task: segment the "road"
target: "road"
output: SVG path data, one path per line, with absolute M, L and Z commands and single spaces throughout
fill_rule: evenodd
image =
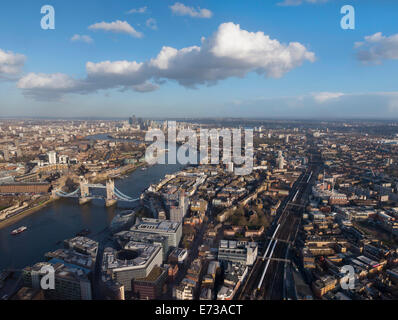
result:
M 239 300 L 281 300 L 294 298 L 294 294 L 287 289 L 293 286 L 286 286 L 286 274 L 287 264 L 290 263 L 290 249 L 293 247 L 300 224 L 303 212 L 307 203 L 311 188 L 315 181 L 320 169 L 320 156 L 315 152 L 311 152 L 311 160 L 307 169 L 297 180 L 293 186 L 290 192 L 281 205 L 275 218 L 273 223 L 267 233 L 267 240 L 264 247 L 266 248 L 264 255 L 258 258 L 252 269 L 244 286 L 238 297 Z

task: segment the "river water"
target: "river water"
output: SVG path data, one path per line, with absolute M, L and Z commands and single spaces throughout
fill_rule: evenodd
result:
M 44 254 L 62 247 L 62 240 L 74 237 L 77 233 L 86 228 L 90 229 L 91 234 L 87 236 L 99 242 L 110 236 L 108 228 L 114 216 L 125 208 L 132 208 L 134 204 L 123 202 L 119 202 L 116 207 L 106 208 L 103 200 L 94 200 L 88 204 L 80 206 L 77 199 L 61 199 L 36 212 L 29 215 L 7 227 L 0 229 L 0 270 L 13 268 L 20 269 L 44 260 Z M 115 186 L 123 193 L 135 199 L 151 184 L 158 183 L 164 176 L 181 170 L 183 166 L 179 164 L 173 165 L 154 165 L 145 170 L 138 169 L 125 178 L 115 181 Z M 27 226 L 28 230 L 16 236 L 10 235 L 11 231 L 21 226 Z

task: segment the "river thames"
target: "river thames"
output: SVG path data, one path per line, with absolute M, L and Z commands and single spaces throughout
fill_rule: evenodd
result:
M 138 205 L 119 201 L 117 207 L 106 208 L 103 200 L 94 200 L 88 204 L 80 206 L 77 199 L 61 199 L 50 204 L 44 208 L 21 219 L 12 224 L 0 229 L 0 269 L 20 269 L 40 261 L 45 261 L 44 254 L 62 247 L 62 241 L 73 237 L 83 229 L 88 229 L 92 232 L 88 237 L 98 241 L 106 239 L 109 235 L 109 226 L 115 215 L 124 209 Z M 175 164 L 173 165 L 154 165 L 145 170 L 138 169 L 130 174 L 125 178 L 116 180 L 115 185 L 121 192 L 133 198 L 138 198 L 144 190 L 148 188 L 150 184 L 158 183 L 167 174 L 174 173 L 183 169 L 183 165 Z M 16 236 L 10 235 L 11 231 L 21 226 L 27 226 L 28 230 Z

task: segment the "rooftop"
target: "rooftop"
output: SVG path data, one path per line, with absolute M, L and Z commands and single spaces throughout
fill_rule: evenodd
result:
M 181 223 L 177 222 L 161 220 L 157 219 L 147 218 L 143 218 L 139 220 L 137 218 L 137 223 L 130 229 L 133 231 L 155 232 L 170 233 L 175 233 L 178 229 L 180 227 Z

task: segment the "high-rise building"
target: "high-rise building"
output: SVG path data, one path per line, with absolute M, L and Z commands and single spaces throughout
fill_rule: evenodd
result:
M 282 157 L 278 159 L 278 169 L 281 170 L 283 169 L 284 165 L 284 158 Z
M 133 116 L 129 118 L 129 123 L 131 126 L 135 126 L 137 124 L 137 120 L 135 115 L 133 115 Z
M 48 160 L 50 165 L 58 163 L 57 162 L 57 155 L 55 151 L 51 151 L 47 153 L 48 157 Z
M 278 156 L 276 161 L 278 166 L 278 169 L 281 170 L 283 169 L 285 163 L 284 158 L 282 152 L 283 151 L 278 151 Z
M 182 234 L 182 223 L 180 222 L 167 221 L 163 220 L 147 218 L 137 219 L 136 224 L 130 230 L 139 233 L 146 233 L 159 234 L 168 237 L 168 243 L 169 247 L 178 247 Z
M 180 192 L 178 200 L 170 201 L 168 207 L 169 207 L 170 219 L 172 221 L 178 222 L 182 222 L 187 212 L 188 208 L 188 198 L 186 197 L 185 196 L 184 192 Z

